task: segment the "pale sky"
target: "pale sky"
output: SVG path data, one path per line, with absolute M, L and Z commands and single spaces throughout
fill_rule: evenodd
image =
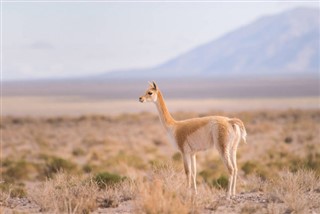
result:
M 301 6 L 308 7 L 319 7 L 319 2 L 293 2 L 287 1 L 283 2 L 241 2 L 237 3 L 227 2 L 142 2 L 78 2 L 74 1 L 64 2 L 22 2 L 4 1 L 2 5 L 2 74 L 4 80 L 75 77 L 97 74 L 110 71 L 126 69 L 145 68 L 155 66 L 198 46 L 218 38 L 226 33 L 248 24 L 265 15 L 270 15 Z

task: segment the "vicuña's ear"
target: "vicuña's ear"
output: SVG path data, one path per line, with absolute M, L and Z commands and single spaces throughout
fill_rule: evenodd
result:
M 156 91 L 157 89 L 158 88 L 156 83 L 153 81 L 153 87 Z
M 152 84 L 149 80 L 148 82 L 151 88 L 153 88 L 154 87 L 153 82 Z

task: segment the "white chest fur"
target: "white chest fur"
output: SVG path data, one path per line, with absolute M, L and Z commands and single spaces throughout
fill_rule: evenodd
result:
M 175 138 L 173 130 L 169 129 L 167 133 L 168 135 L 168 139 L 170 143 L 171 145 L 172 143 L 172 145 L 175 149 L 179 149 Z

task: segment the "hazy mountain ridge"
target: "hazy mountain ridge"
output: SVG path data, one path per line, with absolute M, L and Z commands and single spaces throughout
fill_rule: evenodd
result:
M 198 47 L 190 51 L 164 63 L 156 67 L 152 68 L 113 72 L 106 73 L 100 77 L 161 77 L 188 77 L 222 76 L 237 75 L 241 76 L 252 75 L 306 75 L 317 75 L 319 68 L 319 38 L 320 18 L 319 9 L 302 8 L 298 8 L 275 15 L 263 17 L 248 25 L 235 30 L 218 39 Z

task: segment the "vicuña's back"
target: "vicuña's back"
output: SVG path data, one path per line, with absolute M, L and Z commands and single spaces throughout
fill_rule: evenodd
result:
M 176 146 L 183 156 L 185 172 L 186 172 L 188 182 L 188 186 L 191 187 L 191 180 L 196 193 L 196 152 L 206 150 L 214 146 L 216 147 L 220 154 L 224 163 L 226 166 L 230 175 L 229 182 L 229 187 L 227 196 L 229 199 L 231 195 L 235 195 L 237 173 L 236 154 L 238 145 L 241 140 L 245 142 L 246 140 L 246 131 L 243 122 L 239 119 L 220 116 L 211 116 L 177 121 L 173 119 L 167 108 L 161 92 L 158 88 L 155 82 L 150 83 L 150 88 L 146 91 L 145 95 L 139 98 L 140 102 L 151 102 L 155 103 L 159 113 L 159 117 L 169 136 L 171 142 Z
M 228 146 L 228 141 L 229 141 L 237 137 L 237 130 L 233 121 L 236 119 L 231 119 L 227 117 L 217 116 L 208 116 L 210 117 L 194 118 L 190 119 L 181 121 L 177 121 L 174 127 L 175 139 L 181 152 L 196 152 L 206 150 L 214 146 L 220 151 L 224 151 Z

